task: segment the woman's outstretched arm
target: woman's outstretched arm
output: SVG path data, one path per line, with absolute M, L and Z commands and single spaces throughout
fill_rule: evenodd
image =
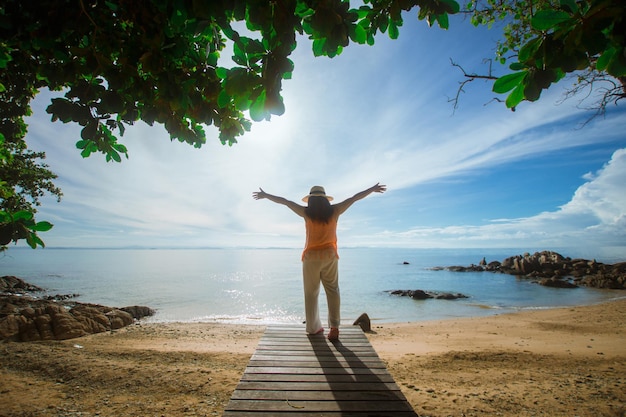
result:
M 299 216 L 304 217 L 305 211 L 305 207 L 279 196 L 272 195 L 259 188 L 260 191 L 253 192 L 253 198 L 257 200 L 263 199 L 267 199 L 275 203 L 287 206 L 289 208 Z
M 386 185 L 382 185 L 378 183 L 373 186 L 367 189 L 360 192 L 338 204 L 333 206 L 338 210 L 338 214 L 341 214 L 347 210 L 353 203 L 366 197 L 374 192 L 381 193 L 386 192 Z

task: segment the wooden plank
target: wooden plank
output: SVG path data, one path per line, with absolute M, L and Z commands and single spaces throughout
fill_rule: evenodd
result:
M 275 333 L 277 334 L 264 334 L 263 341 L 303 341 L 307 340 L 313 343 L 322 342 L 327 339 L 324 334 L 320 335 L 299 335 L 296 333 L 287 333 L 281 334 Z M 340 340 L 351 341 L 364 341 L 361 336 L 353 332 L 346 334 L 341 331 Z
M 291 333 L 289 334 L 284 334 L 264 335 L 263 341 L 303 341 L 307 340 L 312 343 L 323 342 L 325 339 L 325 335 L 315 335 L 311 336 L 303 335 L 306 337 L 299 336 L 298 338 L 296 333 Z M 351 341 L 364 341 L 359 335 L 354 333 L 346 334 L 342 332 L 340 336 L 340 340 Z
M 335 382 L 357 382 L 357 377 L 359 382 L 386 382 L 390 383 L 394 382 L 393 378 L 388 374 L 377 375 L 375 374 L 367 374 L 359 375 L 338 373 L 332 374 L 293 374 L 259 373 L 251 373 L 245 372 L 240 381 L 253 382 L 265 381 L 288 382 L 322 382 L 327 381 L 332 383 Z
M 310 361 L 287 362 L 279 360 L 277 361 L 272 361 L 256 360 L 250 362 L 249 366 L 262 367 L 284 366 L 301 367 L 317 367 L 322 366 L 326 368 L 336 368 L 345 369 L 346 366 L 350 366 L 351 364 L 345 361 L 340 362 L 334 361 L 322 361 L 308 360 Z M 385 365 L 381 362 L 371 362 L 367 368 L 376 368 L 385 369 Z
M 360 352 L 376 352 L 368 342 L 359 343 L 359 344 L 343 341 L 335 346 L 330 347 L 322 342 L 310 343 L 305 342 L 299 343 L 292 342 L 288 343 L 265 343 L 257 345 L 257 352 L 262 352 L 268 350 L 295 351 L 304 351 L 318 353 L 328 352 L 339 353 L 346 356 L 360 356 Z
M 318 355 L 305 355 L 294 353 L 287 354 L 280 352 L 275 352 L 275 354 L 260 353 L 256 352 L 250 359 L 254 361 L 260 360 L 269 361 L 275 360 L 276 361 L 283 361 L 287 360 L 296 362 L 299 361 L 308 361 L 308 360 L 320 362 L 348 362 L 357 365 L 372 362 L 380 363 L 381 361 L 377 355 L 371 356 L 363 356 L 358 358 L 354 357 L 343 357 L 340 353 L 334 352 L 329 352 Z
M 318 392 L 314 391 L 263 390 L 259 391 L 244 392 L 236 390 L 231 398 L 234 399 L 278 400 L 299 401 L 346 401 L 363 400 L 363 396 L 370 400 L 402 401 L 395 392 L 383 391 L 339 391 L 335 392 L 329 391 L 322 391 Z
M 352 348 L 350 354 L 342 350 L 327 350 L 322 348 L 298 346 L 280 346 L 275 345 L 271 346 L 263 346 L 257 347 L 255 354 L 260 355 L 269 355 L 274 354 L 271 352 L 281 352 L 278 354 L 293 355 L 322 356 L 326 354 L 327 355 L 340 356 L 346 358 L 353 357 L 358 358 L 366 356 L 374 356 L 378 357 L 378 355 L 372 347 L 358 347 L 353 349 Z
M 262 340 L 258 345 L 258 349 L 264 349 L 277 347 L 280 348 L 290 348 L 296 350 L 310 350 L 316 347 L 324 347 L 324 341 L 312 342 L 305 340 L 282 340 Z M 350 343 L 351 349 L 353 350 L 367 350 L 372 348 L 369 342 L 364 342 L 356 341 Z
M 293 326 L 272 326 L 272 328 L 267 328 L 267 336 L 270 337 L 278 336 L 301 337 L 303 327 Z M 346 327 L 341 328 L 341 333 L 342 337 L 346 336 L 359 336 L 358 332 L 362 330 L 359 328 L 353 330 L 353 329 Z M 323 338 L 325 334 L 309 335 L 305 333 L 305 336 L 312 338 L 318 337 Z
M 382 411 L 376 412 L 372 411 L 366 412 L 330 411 L 322 412 L 312 412 L 300 411 L 296 409 L 284 412 L 268 411 L 250 411 L 240 410 L 232 411 L 226 410 L 222 417 L 278 417 L 282 416 L 287 417 L 366 417 L 417 417 L 416 413 L 412 410 L 406 411 L 400 411 L 388 412 Z
M 273 355 L 277 354 L 284 355 L 305 355 L 309 356 L 313 355 L 322 356 L 325 354 L 329 356 L 340 356 L 345 357 L 341 351 L 317 351 L 313 348 L 283 347 L 272 346 L 264 348 L 258 347 L 255 353 L 257 355 Z M 364 357 L 373 356 L 378 357 L 377 353 L 371 348 L 361 348 L 352 352 L 359 357 Z
M 391 416 L 396 417 L 417 416 L 360 328 L 356 327 L 341 328 L 339 342 L 330 342 L 322 335 L 306 335 L 303 326 L 272 326 L 267 328 L 223 414 L 228 417 L 246 416 L 251 417 L 274 416 L 296 417 L 300 416 L 339 417 Z
M 379 377 L 383 375 L 389 375 L 386 368 L 346 368 L 337 370 L 335 369 L 324 369 L 320 367 L 314 367 L 302 368 L 285 366 L 275 367 L 251 367 L 249 365 L 244 374 L 244 376 L 248 374 L 274 374 L 283 375 L 287 374 L 292 375 L 313 375 L 317 374 L 322 375 L 332 375 L 336 374 L 349 375 L 378 375 Z
M 237 400 L 232 400 L 229 406 L 229 410 L 287 412 L 297 408 L 299 411 L 318 412 L 323 412 L 328 411 L 341 412 L 345 411 L 352 412 L 378 412 L 383 411 L 387 412 L 406 411 L 411 410 L 410 405 L 403 401 L 366 401 L 362 400 L 354 401 L 308 401 L 274 400 L 259 401 Z
M 315 382 L 299 382 L 299 383 L 275 381 L 240 381 L 236 390 L 293 390 L 326 391 L 399 391 L 399 389 L 395 382 L 387 383 L 378 381 L 376 382 L 358 382 L 354 381 L 346 382 L 331 382 L 327 381 Z
M 261 341 L 258 346 L 262 348 L 268 346 L 275 346 L 284 348 L 287 347 L 298 347 L 315 348 L 319 347 L 324 348 L 328 345 L 324 340 L 315 340 L 311 341 L 306 339 L 290 339 L 282 338 L 280 339 L 266 339 Z M 354 348 L 370 348 L 371 346 L 367 340 L 359 339 L 347 340 L 344 339 L 340 340 L 341 344 L 337 345 L 336 350 L 345 349 L 345 346 L 348 345 Z

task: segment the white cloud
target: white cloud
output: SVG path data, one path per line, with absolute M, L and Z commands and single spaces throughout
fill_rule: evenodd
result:
M 626 246 L 626 194 L 624 190 L 626 182 L 626 148 L 615 151 L 610 161 L 601 169 L 591 176 L 587 175 L 588 181 L 577 189 L 571 201 L 554 211 L 540 213 L 533 217 L 514 219 L 496 219 L 490 224 L 478 226 L 417 227 L 403 232 L 383 232 L 378 237 L 384 242 L 402 246 L 433 247 L 533 247 L 537 248 L 589 246 L 589 251 L 595 246 Z
M 581 214 L 590 214 L 597 218 L 600 224 L 619 229 L 626 233 L 624 226 L 626 222 L 626 149 L 620 149 L 615 152 L 609 162 L 597 173 L 585 176 L 588 181 L 576 191 L 571 201 L 561 208 L 561 212 L 572 215 Z
M 66 197 L 60 204 L 47 201 L 39 216 L 55 222 L 55 229 L 41 236 L 49 246 L 235 246 L 302 246 L 303 224 L 288 209 L 250 198 L 258 187 L 297 201 L 313 185 L 323 185 L 339 200 L 379 181 L 389 186 L 389 195 L 355 208 L 341 223 L 342 242 L 347 245 L 476 246 L 564 245 L 582 237 L 624 245 L 623 151 L 616 152 L 604 168 L 587 177 L 570 202 L 560 208 L 546 205 L 543 213 L 521 219 L 484 221 L 482 216 L 468 226 L 451 224 L 445 219 L 438 220 L 439 228 L 421 224 L 395 231 L 393 207 L 385 206 L 384 199 L 399 196 L 409 209 L 420 210 L 420 197 L 409 194 L 412 186 L 445 179 L 461 180 L 493 167 L 519 163 L 560 150 L 612 143 L 616 149 L 626 144 L 623 128 L 626 114 L 617 112 L 582 129 L 575 129 L 585 115 L 568 103 L 555 107 L 560 91 L 546 92 L 538 102 L 521 104 L 514 114 L 499 103 L 485 104 L 493 97 L 488 88 L 465 94 L 455 115 L 447 97 L 455 93 L 459 75 L 450 65 L 449 57 L 469 57 L 483 52 L 470 52 L 456 34 L 433 29 L 417 30 L 407 21 L 399 42 L 378 39 L 376 47 L 349 47 L 338 59 L 314 58 L 306 43 L 296 50 L 294 79 L 284 82 L 285 115 L 257 124 L 233 148 L 219 144 L 215 128 L 207 127 L 208 143 L 199 150 L 185 144 L 171 143 L 163 127 L 132 126 L 121 140 L 129 148 L 130 160 L 107 164 L 100 154 L 84 160 L 72 145 L 79 136 L 78 127 L 49 122 L 45 109 L 50 97 L 45 94 L 35 100 L 27 140 L 32 147 L 45 151 Z

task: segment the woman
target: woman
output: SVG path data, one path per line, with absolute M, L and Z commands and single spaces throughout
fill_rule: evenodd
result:
M 256 200 L 265 199 L 286 206 L 305 219 L 306 241 L 304 250 L 302 254 L 305 303 L 306 331 L 310 334 L 320 334 L 324 332 L 319 315 L 318 301 L 320 282 L 324 285 L 328 306 L 328 324 L 330 328 L 328 339 L 332 341 L 338 340 L 340 319 L 340 297 L 338 281 L 338 256 L 336 231 L 338 218 L 355 202 L 366 197 L 373 192 L 384 193 L 387 187 L 378 183 L 373 186 L 360 192 L 340 203 L 331 205 L 332 197 L 326 195 L 324 188 L 320 186 L 312 187 L 309 194 L 301 200 L 309 204 L 306 207 L 281 197 L 269 194 L 261 190 L 252 194 Z

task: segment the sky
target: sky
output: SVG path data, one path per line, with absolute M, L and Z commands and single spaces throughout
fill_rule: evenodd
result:
M 494 99 L 490 82 L 476 81 L 466 86 L 456 110 L 449 99 L 455 96 L 463 74 L 451 64 L 451 58 L 470 72 L 487 72 L 486 58 L 492 57 L 499 31 L 472 27 L 469 22 L 452 18 L 450 30 L 429 27 L 412 12 L 407 14 L 398 40 L 379 35 L 374 46 L 349 45 L 338 58 L 314 57 L 308 39 L 301 38 L 292 58 L 296 66 L 292 79 L 282 82 L 286 114 L 258 123 L 232 147 L 220 145 L 216 128 L 207 126 L 207 144 L 200 149 L 171 140 L 163 127 L 137 123 L 119 139 L 129 149 L 129 160 L 110 164 L 99 154 L 83 159 L 74 144 L 79 138 L 79 126 L 52 122 L 45 111 L 52 93 L 42 91 L 34 101 L 27 142 L 32 149 L 46 151 L 48 167 L 59 176 L 56 182 L 65 195 L 60 203 L 45 197 L 36 218 L 54 223 L 53 229 L 40 235 L 48 247 L 303 247 L 304 221 L 285 207 L 251 197 L 261 186 L 266 192 L 299 202 L 313 185 L 322 185 L 338 202 L 379 182 L 389 187 L 385 194 L 374 194 L 356 203 L 339 219 L 339 247 L 509 248 L 527 251 L 572 248 L 596 257 L 609 256 L 626 259 L 626 108 L 617 106 L 582 127 L 592 114 L 578 108 L 576 98 L 561 103 L 568 80 L 550 88 L 536 103 L 523 102 L 514 113 Z M 505 69 L 494 66 L 497 75 Z

